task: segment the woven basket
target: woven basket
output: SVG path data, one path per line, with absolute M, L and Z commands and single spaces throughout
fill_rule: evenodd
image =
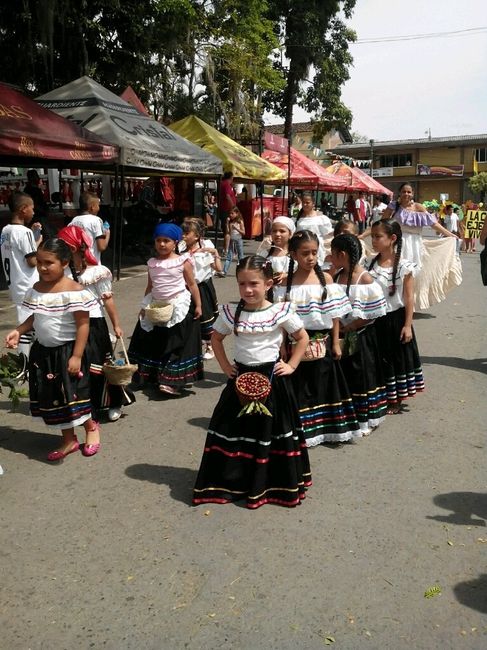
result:
M 310 361 L 314 361 L 318 359 L 324 358 L 326 355 L 326 344 L 328 337 L 328 335 L 322 338 L 310 339 L 306 348 L 303 356 L 301 360 L 303 362 Z M 291 346 L 297 345 L 295 341 L 292 341 Z
M 119 340 L 121 343 L 125 359 L 125 365 L 115 365 L 112 361 L 103 365 L 103 372 L 109 384 L 117 386 L 123 386 L 127 385 L 131 382 L 133 374 L 138 370 L 137 366 L 129 363 L 127 352 L 122 338 L 118 338 L 116 342 L 113 351 L 114 356 Z
M 148 320 L 154 325 L 163 325 L 167 323 L 171 318 L 173 314 L 174 308 L 173 304 L 168 302 L 160 301 L 153 301 L 145 310 L 145 315 Z
M 256 414 L 261 414 L 271 416 L 271 414 L 265 406 L 265 402 L 271 391 L 271 382 L 268 377 L 258 372 L 250 372 L 240 374 L 235 381 L 235 388 L 240 403 L 243 407 L 237 417 L 245 415 Z

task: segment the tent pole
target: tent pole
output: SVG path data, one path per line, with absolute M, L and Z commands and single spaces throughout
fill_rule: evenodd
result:
M 119 241 L 118 246 L 117 267 L 117 271 L 116 276 L 118 281 L 120 280 L 121 268 L 122 245 L 123 235 L 123 208 L 124 192 L 125 172 L 123 164 L 121 167 L 120 181 L 119 204 L 119 230 L 118 237 Z
M 265 235 L 264 230 L 264 182 L 260 180 L 259 186 L 260 184 L 260 195 L 261 229 L 262 241 Z M 259 134 L 259 140 L 258 144 L 259 148 L 259 156 L 262 157 L 263 149 L 263 138 L 264 136 L 262 127 Z
M 221 214 L 222 208 L 220 204 L 220 192 L 221 176 L 217 176 L 217 200 L 218 208 L 216 212 L 215 225 L 214 245 L 217 250 L 218 247 L 218 230 L 221 220 Z
M 111 197 L 114 210 L 114 226 L 113 230 L 112 251 L 111 270 L 113 274 L 115 270 L 116 258 L 116 243 L 118 235 L 118 216 L 117 212 L 118 198 L 118 164 L 115 165 L 114 188 L 114 192 L 113 197 Z

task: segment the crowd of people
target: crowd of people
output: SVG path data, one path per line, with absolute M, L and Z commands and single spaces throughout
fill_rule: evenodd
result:
M 404 184 L 396 202 L 390 203 L 362 234 L 355 222 L 346 219 L 333 226 L 329 218 L 315 209 L 312 195 L 305 192 L 297 218 L 275 217 L 269 242 L 264 242 L 255 255 L 244 257 L 241 244 L 242 230 L 238 209 L 229 205 L 227 218 L 229 241 L 239 241 L 236 274 L 238 302 L 219 305 L 212 277 L 228 272 L 231 258 L 221 259 L 213 243 L 205 237 L 205 223 L 198 218 L 186 218 L 182 224 L 158 223 L 153 234 L 155 255 L 147 261 L 147 283 L 128 349 L 129 362 L 137 365 L 136 381 L 171 398 L 188 396 L 186 389 L 204 376 L 204 362 L 215 357 L 228 379 L 210 420 L 192 503 L 224 503 L 244 499 L 250 509 L 269 503 L 296 507 L 312 483 L 308 449 L 321 444 L 346 444 L 370 434 L 389 416 L 400 413 L 405 401 L 424 389 L 423 371 L 412 322 L 418 281 L 424 271 L 426 254 L 419 235 L 424 224 L 442 229 L 413 198 L 411 186 Z M 62 432 L 61 445 L 47 456 L 55 462 L 80 449 L 85 456 L 94 456 L 100 449 L 100 415 L 114 422 L 135 399 L 132 390 L 109 384 L 102 368 L 112 359 L 113 347 L 105 316 L 110 320 L 115 337 L 124 337 L 113 295 L 110 270 L 100 264 L 99 254 L 106 248 L 110 234 L 97 215 L 99 201 L 95 194 L 84 193 L 81 198 L 82 213 L 52 238 L 34 237 L 30 224 L 34 211 L 32 197 L 20 192 L 12 198 L 12 223 L 2 231 L 2 258 L 19 324 L 5 339 L 7 347 L 32 344 L 29 357 L 30 413 Z M 444 261 L 440 273 L 429 275 L 419 295 L 441 299 L 454 283 Z M 229 357 L 223 340 L 233 334 L 233 357 Z M 74 428 L 82 425 L 86 441 L 81 447 Z

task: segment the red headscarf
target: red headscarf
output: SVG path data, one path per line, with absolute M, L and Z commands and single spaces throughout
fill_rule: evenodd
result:
M 59 231 L 57 236 L 61 239 L 75 252 L 82 252 L 87 263 L 91 265 L 98 265 L 98 262 L 92 253 L 90 249 L 93 243 L 91 236 L 83 229 L 77 226 L 70 225 L 65 227 Z

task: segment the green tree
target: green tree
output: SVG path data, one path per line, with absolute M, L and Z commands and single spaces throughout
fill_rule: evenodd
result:
M 476 193 L 480 195 L 480 202 L 484 202 L 487 191 L 487 172 L 480 172 L 469 179 L 468 183 L 471 190 Z
M 350 128 L 352 113 L 341 101 L 341 87 L 349 77 L 348 69 L 353 61 L 347 46 L 355 39 L 355 32 L 345 25 L 342 16 L 346 19 L 351 17 L 356 0 L 271 0 L 269 4 L 269 15 L 276 25 L 276 31 L 283 49 L 275 57 L 275 67 L 285 75 L 286 84 L 282 92 L 271 92 L 266 94 L 266 107 L 284 119 L 284 136 L 289 137 L 291 133 L 293 106 L 298 105 L 315 115 L 314 135 L 318 141 L 332 128 Z

